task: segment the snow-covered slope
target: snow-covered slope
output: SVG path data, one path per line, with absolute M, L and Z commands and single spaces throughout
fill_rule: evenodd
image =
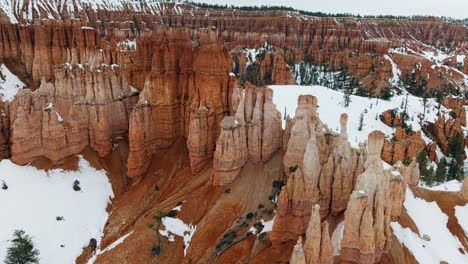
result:
M 1 224 L 0 233 L 0 262 L 5 258 L 6 250 L 14 230 L 22 229 L 31 237 L 40 253 L 40 263 L 55 264 L 74 263 L 76 257 L 82 253 L 82 247 L 87 246 L 91 238 L 95 238 L 99 242 L 102 234 L 104 225 L 108 217 L 106 207 L 113 192 L 105 171 L 94 169 L 84 158 L 79 158 L 79 171 L 66 171 L 58 169 L 48 171 L 40 170 L 31 166 L 20 166 L 13 163 L 9 160 L 0 160 L 0 184 L 4 181 L 9 188 L 6 190 L 0 189 L 1 208 L 0 213 Z M 73 186 L 75 179 L 80 182 L 81 191 L 74 191 Z
M 415 223 L 419 231 L 420 235 L 415 234 L 408 228 L 403 228 L 398 222 L 392 222 L 391 226 L 397 239 L 408 248 L 419 263 L 430 264 L 438 264 L 442 261 L 453 264 L 457 264 L 468 263 L 468 255 L 461 253 L 458 249 L 463 247 L 458 239 L 447 229 L 448 216 L 440 210 L 436 202 L 428 202 L 422 199 L 415 197 L 411 190 L 407 189 L 404 205 L 409 215 Z M 459 220 L 464 220 L 460 216 Z
M 0 8 L 11 23 L 18 23 L 23 20 L 30 22 L 36 19 L 52 19 L 75 18 L 82 17 L 83 11 L 88 10 L 127 11 L 155 14 L 159 14 L 168 8 L 160 3 L 168 1 L 156 0 L 0 0 Z M 175 13 L 182 13 L 181 9 L 177 5 L 173 8 Z M 176 3 L 181 1 L 172 1 Z
M 11 101 L 20 89 L 22 89 L 27 86 L 15 75 L 3 64 L 1 64 L 0 67 L 0 97 L 1 97 L 3 101 Z
M 379 115 L 385 111 L 391 109 L 397 109 L 397 112 L 403 112 L 407 101 L 407 112 L 409 119 L 405 122 L 413 127 L 414 132 L 421 129 L 420 122 L 434 122 L 437 117 L 439 104 L 433 99 L 428 99 L 426 103 L 426 113 L 423 118 L 423 99 L 405 93 L 393 97 L 388 101 L 380 99 L 363 97 L 351 95 L 349 106 L 345 108 L 344 97 L 344 93 L 321 86 L 272 85 L 274 86 L 268 86 L 274 90 L 273 97 L 273 101 L 284 118 L 285 113 L 291 117 L 294 117 L 298 96 L 309 94 L 316 96 L 318 100 L 318 112 L 321 120 L 333 131 L 338 132 L 340 128 L 340 114 L 347 113 L 349 117 L 348 124 L 348 130 L 349 140 L 354 147 L 358 147 L 360 143 L 364 142 L 367 138 L 369 133 L 375 130 L 380 130 L 390 137 L 395 129 L 386 125 L 380 120 Z M 449 110 L 441 106 L 441 113 L 449 114 Z M 363 115 L 363 123 L 362 130 L 359 129 L 361 115 Z M 283 128 L 286 122 L 283 119 Z M 427 141 L 430 139 L 422 137 Z

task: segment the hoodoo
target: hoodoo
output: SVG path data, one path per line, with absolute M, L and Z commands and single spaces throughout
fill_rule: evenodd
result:
M 19 240 L 28 244 L 28 254 L 46 264 L 245 263 L 292 263 L 297 264 L 370 263 L 468 263 L 468 184 L 466 168 L 468 85 L 468 27 L 467 20 L 424 16 L 371 16 L 332 14 L 274 6 L 233 7 L 185 1 L 125 0 L 4 0 L 0 2 L 0 218 L 0 262 L 13 263 Z

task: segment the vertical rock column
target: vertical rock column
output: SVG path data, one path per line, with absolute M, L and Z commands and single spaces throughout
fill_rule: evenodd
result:
M 385 135 L 379 131 L 374 131 L 369 135 L 367 151 L 368 151 L 365 163 L 365 171 L 357 178 L 357 182 L 353 192 L 349 200 L 345 213 L 343 238 L 341 244 L 341 259 L 343 262 L 360 263 L 374 263 L 378 262 L 386 247 L 390 241 L 391 233 L 389 224 L 392 215 L 397 213 L 399 209 L 393 209 L 402 203 L 402 200 L 396 198 L 401 196 L 394 194 L 403 190 L 392 190 L 392 188 L 404 188 L 404 186 L 398 184 L 392 183 L 392 179 L 388 173 L 384 173 L 383 167 L 383 163 L 380 157 L 381 152 L 384 142 Z

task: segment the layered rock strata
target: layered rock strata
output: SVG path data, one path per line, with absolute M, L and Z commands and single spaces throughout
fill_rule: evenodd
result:
M 43 80 L 39 88 L 33 92 L 27 89 L 20 91 L 9 106 L 11 158 L 15 163 L 22 164 L 28 163 L 36 157 L 43 156 L 55 162 L 59 161 L 69 156 L 80 153 L 87 146 L 91 146 L 102 157 L 109 155 L 113 147 L 113 139 L 126 136 L 128 129 L 128 116 L 137 98 L 134 93 L 122 77 L 118 73 L 118 69 L 108 66 L 103 66 L 93 69 L 88 66 L 82 67 L 66 67 L 55 68 L 54 83 Z

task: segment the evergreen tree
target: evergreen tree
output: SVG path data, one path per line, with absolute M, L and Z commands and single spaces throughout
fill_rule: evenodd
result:
M 361 113 L 360 117 L 359 122 L 358 130 L 361 131 L 362 131 L 363 127 L 364 113 Z
M 448 173 L 448 180 L 462 180 L 464 172 L 463 171 L 463 166 L 464 144 L 464 139 L 460 134 L 456 134 L 456 135 L 449 139 L 448 150 L 451 160 L 449 164 Z
M 416 158 L 416 162 L 417 161 L 419 165 L 420 175 L 424 177 L 427 173 L 427 169 L 429 160 L 427 155 L 427 151 L 425 149 L 418 153 L 418 154 Z
M 456 135 L 449 139 L 448 150 L 450 157 L 454 158 L 458 163 L 463 163 L 464 145 L 464 141 L 463 137 L 459 134 L 456 134 Z
M 435 177 L 435 181 L 441 183 L 441 182 L 445 182 L 447 175 L 447 162 L 444 156 L 440 160 L 436 170 Z
M 26 235 L 23 230 L 15 230 L 13 235 L 14 237 L 12 241 L 12 246 L 7 249 L 7 255 L 4 261 L 5 264 L 35 264 L 39 263 L 39 250 L 35 249 L 32 241 L 30 236 Z

